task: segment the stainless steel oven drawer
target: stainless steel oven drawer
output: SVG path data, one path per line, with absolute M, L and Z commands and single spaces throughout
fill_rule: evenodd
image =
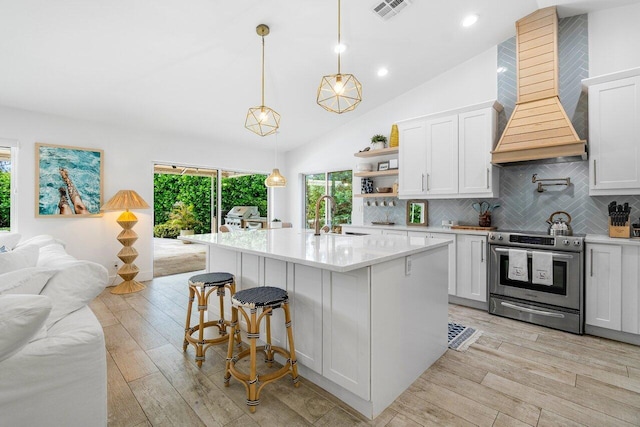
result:
M 491 294 L 489 304 L 489 313 L 530 323 L 544 326 L 577 334 L 584 334 L 583 318 L 578 310 L 569 310 L 551 306 L 534 304 L 515 299 L 505 298 Z

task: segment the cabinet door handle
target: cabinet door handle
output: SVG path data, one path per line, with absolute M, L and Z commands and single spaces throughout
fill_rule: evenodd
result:
M 424 188 L 425 175 L 423 172 L 421 180 L 421 191 L 423 192 L 425 191 Z
M 481 249 L 480 253 L 481 257 L 481 263 L 484 263 L 484 252 L 485 248 L 484 241 L 481 245 Z
M 590 252 L 590 275 L 592 278 L 593 274 L 593 250 L 591 247 Z
M 597 174 L 596 163 L 596 159 L 594 159 L 593 162 L 593 182 L 594 186 L 597 185 L 596 172 Z
M 429 175 L 427 172 L 426 177 L 426 181 L 427 193 L 430 190 L 429 185 Z
M 487 179 L 486 184 L 487 182 L 487 187 L 485 188 L 489 189 L 490 187 L 490 170 L 491 169 L 487 168 Z

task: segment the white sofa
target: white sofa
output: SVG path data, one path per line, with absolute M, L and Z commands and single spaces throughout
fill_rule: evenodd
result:
M 0 314 L 0 400 L 0 427 L 43 426 L 107 426 L 107 381 L 105 341 L 101 325 L 87 304 L 103 290 L 108 281 L 108 273 L 103 266 L 87 261 L 79 261 L 66 253 L 63 243 L 50 236 L 38 236 L 19 243 L 9 252 L 0 253 L 0 307 L 7 315 Z M 10 249 L 6 243 L 11 241 L 8 233 L 0 233 L 0 248 Z M 12 308 L 19 314 L 8 314 Z M 23 310 L 22 303 L 30 306 Z M 41 317 L 34 321 L 35 313 Z

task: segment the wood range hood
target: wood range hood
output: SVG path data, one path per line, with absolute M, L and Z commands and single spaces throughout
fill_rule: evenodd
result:
M 586 141 L 579 138 L 559 99 L 558 44 L 558 19 L 556 7 L 548 7 L 537 11 L 517 21 L 516 27 L 517 99 L 515 108 L 495 149 L 492 153 L 492 164 L 500 164 L 538 160 L 563 160 L 558 158 L 587 159 Z

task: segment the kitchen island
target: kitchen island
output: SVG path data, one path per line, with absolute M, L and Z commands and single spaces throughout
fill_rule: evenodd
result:
M 447 320 L 448 240 L 434 239 L 420 244 L 405 237 L 376 235 L 366 236 L 353 236 L 334 234 L 315 236 L 310 232 L 293 229 L 265 230 L 186 236 L 181 239 L 208 246 L 207 271 L 228 271 L 236 276 L 238 290 L 267 285 L 281 287 L 289 292 L 299 372 L 302 376 L 330 392 L 369 418 L 377 416 L 417 379 L 419 375 L 440 357 L 447 349 Z M 280 310 L 276 310 L 272 324 L 273 344 L 285 346 L 285 332 Z M 211 304 L 209 308 L 211 316 L 218 316 L 216 304 Z M 230 305 L 227 301 L 225 308 L 230 318 Z

